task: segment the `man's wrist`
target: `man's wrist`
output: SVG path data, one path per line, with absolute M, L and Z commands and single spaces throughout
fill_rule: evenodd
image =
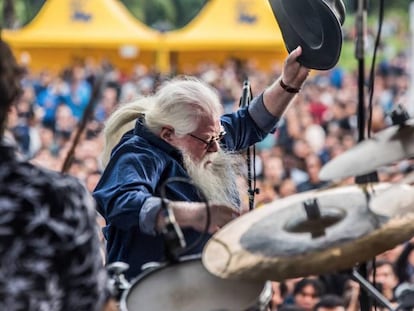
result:
M 288 85 L 284 83 L 282 78 L 280 78 L 279 81 L 280 86 L 287 92 L 290 93 L 294 94 L 299 93 L 300 89 L 301 88 L 296 88 Z

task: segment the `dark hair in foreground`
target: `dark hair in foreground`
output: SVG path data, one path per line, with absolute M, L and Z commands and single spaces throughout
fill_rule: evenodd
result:
M 5 126 L 6 121 L 8 112 L 10 108 L 15 101 L 22 92 L 22 89 L 20 81 L 23 73 L 23 69 L 18 65 L 14 56 L 8 44 L 0 39 L 0 135 L 3 135 L 3 131 Z

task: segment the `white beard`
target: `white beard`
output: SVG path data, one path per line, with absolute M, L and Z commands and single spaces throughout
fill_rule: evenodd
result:
M 200 163 L 196 163 L 184 152 L 184 166 L 193 182 L 201 191 L 206 197 L 208 201 L 225 204 L 238 208 L 240 197 L 239 190 L 236 183 L 236 177 L 241 174 L 243 162 L 243 158 L 238 154 L 225 152 L 221 149 L 216 153 L 208 153 Z M 212 163 L 207 163 L 209 161 Z

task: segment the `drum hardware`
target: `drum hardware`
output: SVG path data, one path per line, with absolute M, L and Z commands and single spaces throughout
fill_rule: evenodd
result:
M 347 269 L 372 258 L 382 252 L 410 239 L 414 234 L 414 188 L 408 185 L 395 185 L 388 183 L 376 183 L 332 188 L 325 190 L 304 192 L 271 203 L 235 219 L 213 235 L 203 250 L 202 261 L 207 270 L 219 277 L 226 279 L 271 280 L 280 281 L 291 278 L 328 273 Z M 382 200 L 389 210 L 396 209 L 394 213 L 380 215 L 376 215 L 371 209 L 372 202 L 377 206 L 373 209 L 382 210 L 380 203 L 382 193 L 388 193 Z M 320 217 L 308 217 L 304 202 L 312 201 L 314 205 L 316 199 Z M 404 211 L 403 218 L 399 211 Z
M 414 289 L 413 284 L 405 283 L 399 284 L 395 290 L 395 297 L 397 301 L 397 305 L 395 308 L 390 302 L 380 291 L 369 282 L 354 268 L 352 271 L 352 276 L 354 280 L 358 282 L 368 295 L 375 299 L 380 305 L 380 307 L 383 307 L 391 311 L 408 311 L 414 309 Z
M 162 234 L 164 242 L 165 248 L 165 256 L 168 261 L 173 262 L 177 262 L 181 252 L 186 246 L 186 244 L 183 233 L 176 220 L 173 212 L 168 204 L 167 204 L 165 199 L 162 199 L 162 207 L 164 211 L 164 219 L 165 225 L 162 229 Z
M 271 283 L 267 281 L 253 281 L 225 280 L 217 277 L 208 272 L 203 266 L 199 256 L 181 257 L 177 263 L 161 263 L 144 270 L 131 284 L 130 288 L 123 293 L 119 307 L 121 311 L 146 311 L 161 310 L 180 311 L 209 310 L 244 311 L 265 311 L 269 305 L 272 295 Z
M 310 199 L 302 202 L 304 209 L 306 213 L 306 219 L 300 218 L 295 218 L 291 220 L 288 220 L 284 228 L 286 230 L 289 232 L 303 233 L 307 232 L 311 233 L 311 237 L 314 238 L 324 236 L 326 233 L 325 229 L 343 219 L 345 213 L 343 211 L 334 209 L 329 210 L 321 214 L 319 203 L 317 199 Z
M 396 162 L 414 157 L 414 119 L 407 119 L 407 114 L 401 107 L 395 110 L 391 117 L 396 124 L 379 132 L 370 138 L 360 142 L 350 149 L 334 158 L 322 167 L 319 176 L 321 180 L 329 180 L 340 179 L 370 173 L 383 166 L 390 165 Z
M 119 302 L 123 293 L 123 292 L 129 289 L 130 285 L 129 281 L 125 277 L 124 272 L 129 269 L 129 264 L 122 262 L 113 262 L 107 266 L 107 270 L 109 275 L 109 284 L 112 295 Z
M 399 309 L 399 308 L 396 309 L 390 302 L 390 301 L 379 292 L 377 288 L 376 288 L 369 282 L 354 268 L 352 271 L 352 276 L 361 286 L 367 293 L 369 295 L 374 298 L 375 298 L 375 300 L 381 304 L 381 306 L 386 308 L 391 311 L 395 311 Z
M 394 292 L 398 303 L 398 310 L 403 311 L 408 311 L 413 310 L 414 306 L 414 284 L 405 282 L 399 285 L 398 285 Z
M 259 194 L 260 190 L 256 186 L 256 166 L 252 162 L 252 158 L 255 158 L 256 151 L 255 147 L 257 146 L 253 145 L 246 148 L 246 157 L 247 179 L 247 183 L 248 189 L 247 191 L 249 203 L 249 210 L 252 210 L 254 207 L 254 203 L 255 195 Z M 243 82 L 242 93 L 239 103 L 239 107 L 249 107 L 250 103 L 253 98 L 250 82 L 246 76 Z
M 354 147 L 335 158 L 322 167 L 319 176 L 321 180 L 338 179 L 347 177 L 356 176 L 356 182 L 361 183 L 365 182 L 360 177 L 374 177 L 378 180 L 376 169 L 413 156 L 414 150 L 411 146 L 413 137 L 413 120 L 409 118 L 407 111 L 399 104 L 390 114 L 393 126 L 379 132 L 371 138 L 361 141 Z M 386 221 L 390 219 L 400 219 L 406 215 L 412 215 L 413 205 L 402 201 L 406 200 L 412 203 L 412 194 L 408 192 L 399 193 L 402 182 L 396 188 L 394 187 L 378 196 L 372 198 L 370 202 L 370 209 L 378 218 Z M 369 288 L 363 284 L 362 280 L 366 277 L 366 264 L 362 263 L 360 269 L 363 275 L 359 275 L 360 279 L 358 281 L 365 289 L 360 298 L 361 310 L 370 310 L 367 294 L 375 297 L 383 306 L 390 307 L 384 301 Z M 408 183 L 412 183 L 413 176 L 407 176 L 403 182 Z M 354 277 L 357 272 L 354 268 Z M 360 127 L 360 132 L 364 129 Z M 360 174 L 369 174 L 363 176 Z
M 392 123 L 393 125 L 397 125 L 404 126 L 405 122 L 409 120 L 410 118 L 410 117 L 408 113 L 402 105 L 398 104 L 391 112 L 391 117 Z
M 180 261 L 180 257 L 184 252 L 188 253 L 200 244 L 205 236 L 207 235 L 211 220 L 209 203 L 207 198 L 203 191 L 194 184 L 194 182 L 187 178 L 177 177 L 171 177 L 161 184 L 160 189 L 160 193 L 162 201 L 162 208 L 164 212 L 164 217 L 165 225 L 162 229 L 162 236 L 164 241 L 166 262 L 175 263 Z M 187 246 L 183 233 L 175 218 L 173 211 L 169 205 L 166 196 L 166 186 L 171 183 L 184 183 L 189 184 L 196 188 L 199 194 L 206 206 L 206 222 L 204 230 L 200 237 L 195 241 L 191 245 Z

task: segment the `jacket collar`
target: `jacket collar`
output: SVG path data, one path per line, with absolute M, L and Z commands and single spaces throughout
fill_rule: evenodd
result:
M 162 150 L 168 154 L 175 158 L 181 163 L 183 162 L 183 157 L 181 151 L 150 131 L 145 125 L 145 119 L 143 115 L 142 117 L 138 118 L 134 130 L 134 135 L 136 135 L 143 138 L 151 144 Z

